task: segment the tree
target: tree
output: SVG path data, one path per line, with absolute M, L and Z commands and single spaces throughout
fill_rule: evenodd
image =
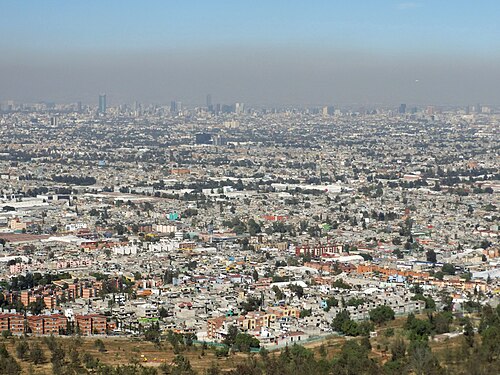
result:
M 162 318 L 166 318 L 168 315 L 168 311 L 169 310 L 165 309 L 162 305 L 159 310 L 159 316 Z
M 363 336 L 360 342 L 360 345 L 366 349 L 367 351 L 371 351 L 372 348 L 370 340 L 368 336 Z
M 6 339 L 11 336 L 12 336 L 12 334 L 10 330 L 4 330 L 3 332 L 2 330 L 2 334 L 1 332 L 3 338 Z
M 326 306 L 324 309 L 327 313 L 331 308 L 332 307 L 337 307 L 338 305 L 338 301 L 335 297 L 331 296 L 332 297 L 327 298 L 325 302 L 326 302 Z
M 467 319 L 465 326 L 464 324 L 463 334 L 467 345 L 472 348 L 474 345 L 474 330 L 470 321 L 470 319 Z
M 455 273 L 455 268 L 452 264 L 446 263 L 445 263 L 442 268 L 442 272 L 447 275 L 454 275 Z
M 36 365 L 46 362 L 46 358 L 43 351 L 38 343 L 35 343 L 31 349 L 30 350 L 29 357 L 30 361 L 31 361 Z
M 254 269 L 252 275 L 254 281 L 257 282 L 259 280 L 259 276 L 257 270 Z
M 213 362 L 212 362 L 210 367 L 206 370 L 204 375 L 221 375 L 221 371 L 217 363 Z
M 397 337 L 393 342 L 390 349 L 391 351 L 392 358 L 390 359 L 393 361 L 397 361 L 401 360 L 405 358 L 406 354 L 407 347 L 405 342 L 401 337 Z
M 104 343 L 101 339 L 97 339 L 94 343 L 94 345 L 99 352 L 105 352 L 106 350 Z
M 28 343 L 25 339 L 21 339 L 16 346 L 16 354 L 18 358 L 22 360 L 26 359 L 29 351 L 29 347 Z
M 486 328 L 482 334 L 482 339 L 481 352 L 485 357 L 488 362 L 492 362 L 500 357 L 500 325 L 494 325 Z
M 173 368 L 171 374 L 174 375 L 194 375 L 195 371 L 193 370 L 190 362 L 189 359 L 181 355 L 177 355 L 173 360 Z
M 301 318 L 310 317 L 312 314 L 312 309 L 302 309 L 300 312 L 300 313 L 299 317 Z
M 428 262 L 436 263 L 437 261 L 437 255 L 433 249 L 431 249 L 426 252 L 426 257 Z
M 351 285 L 348 284 L 343 281 L 344 280 L 340 278 L 340 279 L 335 280 L 332 284 L 333 289 L 334 288 L 345 289 L 350 289 L 352 288 Z
M 409 331 L 410 335 L 410 339 L 414 341 L 427 341 L 429 336 L 432 331 L 432 325 L 429 320 L 424 320 L 416 318 L 414 314 L 408 314 L 407 320 L 405 324 L 405 328 Z
M 291 284 L 290 283 L 289 288 L 291 292 L 296 294 L 296 295 L 300 300 L 304 294 L 303 287 L 299 285 L 295 284 Z
M 432 352 L 427 343 L 423 341 L 412 341 L 412 342 L 408 351 L 409 353 L 409 367 L 414 371 L 415 375 L 436 375 L 443 374 L 443 371 L 440 365 L 438 360 Z
M 253 219 L 249 219 L 249 220 L 247 224 L 247 228 L 250 235 L 251 236 L 255 236 L 256 234 L 261 233 L 261 228 L 259 224 Z
M 0 374 L 17 375 L 21 373 L 21 368 L 18 362 L 10 355 L 5 346 L 6 345 L 2 343 L 0 346 Z
M 276 285 L 275 284 L 272 288 L 272 289 L 275 294 L 276 299 L 279 301 L 279 300 L 283 300 L 285 296 L 284 295 L 280 288 Z
M 433 324 L 434 330 L 437 334 L 439 334 L 446 333 L 450 331 L 450 324 L 451 324 L 453 320 L 453 316 L 451 312 L 449 311 L 444 311 L 439 313 L 434 316 L 430 315 L 431 319 L 431 323 Z
M 346 322 L 350 321 L 350 315 L 348 311 L 347 310 L 343 310 L 338 313 L 333 320 L 331 324 L 333 330 L 338 332 L 342 332 L 342 328 Z
M 238 333 L 235 339 L 235 343 L 234 345 L 239 351 L 246 352 L 250 352 L 251 347 L 252 348 L 259 348 L 260 344 L 259 340 L 252 336 L 248 334 L 242 333 Z
M 369 314 L 370 316 L 370 320 L 374 322 L 376 324 L 382 324 L 391 320 L 394 320 L 395 316 L 395 313 L 393 309 L 386 305 L 382 305 L 370 310 Z
M 234 345 L 236 341 L 236 338 L 238 334 L 238 330 L 237 326 L 233 325 L 229 325 L 228 329 L 227 334 L 223 342 L 226 345 L 230 347 Z
M 42 300 L 44 299 L 38 299 L 34 302 L 31 302 L 28 306 L 28 308 L 33 315 L 39 315 L 45 308 L 45 302 Z
M 146 340 L 151 342 L 158 343 L 159 343 L 161 334 L 160 330 L 159 321 L 155 323 L 151 324 L 147 329 L 144 334 Z
M 369 351 L 364 347 L 352 340 L 349 340 L 343 346 L 340 355 L 334 361 L 332 367 L 332 374 L 357 375 L 371 375 L 380 374 L 380 369 L 374 360 L 370 359 L 368 356 Z
M 262 304 L 262 299 L 254 297 L 255 296 L 248 296 L 246 301 L 242 302 L 241 304 L 241 308 L 247 312 L 258 310 L 259 308 Z

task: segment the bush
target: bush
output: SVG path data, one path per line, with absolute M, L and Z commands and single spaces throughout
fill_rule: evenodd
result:
M 217 349 L 215 353 L 218 358 L 225 357 L 227 357 L 229 353 L 229 348 L 226 346 L 225 346 Z

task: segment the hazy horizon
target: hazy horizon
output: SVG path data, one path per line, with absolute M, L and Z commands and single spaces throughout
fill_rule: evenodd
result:
M 446 2 L 358 1 L 353 4 L 331 1 L 314 1 L 308 4 L 297 1 L 242 1 L 237 3 L 214 0 L 210 2 L 194 1 L 179 2 L 87 1 L 82 3 L 57 1 L 3 4 L 5 19 L 0 25 L 1 35 L 9 35 L 0 41 L 0 101 L 11 100 L 26 102 L 44 101 L 96 103 L 99 92 L 107 92 L 109 105 L 134 102 L 166 103 L 174 99 L 190 105 L 204 105 L 206 94 L 211 93 L 214 103 L 244 102 L 253 105 L 357 105 L 408 103 L 412 105 L 462 105 L 478 103 L 500 105 L 500 27 L 495 19 L 500 12 L 500 3 L 486 0 L 477 4 L 464 1 Z

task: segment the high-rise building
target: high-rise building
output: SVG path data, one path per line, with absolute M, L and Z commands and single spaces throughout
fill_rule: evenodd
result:
M 210 108 L 212 105 L 212 99 L 211 94 L 207 94 L 206 99 L 206 104 L 207 108 Z
M 98 112 L 104 114 L 106 113 L 107 106 L 106 101 L 106 94 L 100 94 L 99 97 L 99 105 Z
M 334 115 L 335 111 L 334 107 L 332 106 L 326 106 L 322 108 L 322 115 L 325 116 L 330 116 Z
M 234 111 L 236 114 L 240 114 L 244 113 L 244 103 L 235 103 L 234 107 Z
M 398 112 L 400 114 L 405 114 L 406 112 L 406 104 L 402 103 L 403 104 L 400 104 Z
M 170 108 L 170 112 L 172 115 L 176 115 L 180 113 L 182 110 L 182 104 L 181 102 L 171 101 Z

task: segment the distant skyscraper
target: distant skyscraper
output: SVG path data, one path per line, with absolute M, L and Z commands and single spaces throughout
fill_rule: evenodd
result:
M 333 106 L 326 106 L 322 108 L 322 115 L 325 116 L 329 116 L 334 115 L 335 111 L 335 110 Z
M 234 107 L 234 111 L 236 114 L 240 114 L 244 113 L 244 103 L 235 103 Z
M 211 94 L 208 94 L 206 97 L 206 102 L 207 108 L 210 108 L 212 105 L 212 99 Z
M 175 101 L 171 101 L 170 106 L 170 110 L 171 114 L 176 114 L 177 112 L 177 106 Z
M 99 105 L 98 112 L 104 114 L 106 113 L 107 106 L 106 101 L 106 94 L 100 94 L 99 97 Z
M 406 103 L 405 105 L 404 103 L 400 105 L 399 108 L 398 113 L 401 114 L 405 114 L 406 112 Z

